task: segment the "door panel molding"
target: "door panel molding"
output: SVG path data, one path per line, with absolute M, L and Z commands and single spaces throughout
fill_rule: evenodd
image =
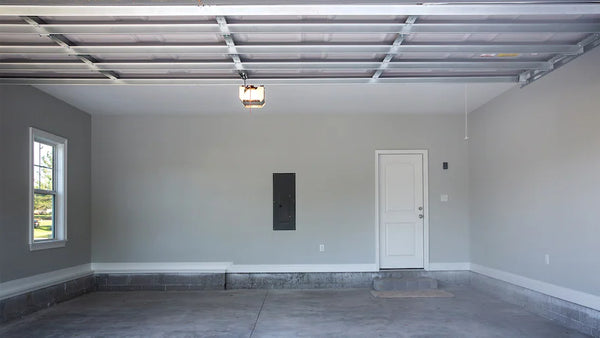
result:
M 375 249 L 376 267 L 380 270 L 380 218 L 380 205 L 379 170 L 380 172 L 379 160 L 381 155 L 398 155 L 421 154 L 423 162 L 423 205 L 424 209 L 423 232 L 423 264 L 424 270 L 430 270 L 429 239 L 429 205 L 428 182 L 428 150 L 424 149 L 420 150 L 376 150 L 375 153 L 375 232 Z

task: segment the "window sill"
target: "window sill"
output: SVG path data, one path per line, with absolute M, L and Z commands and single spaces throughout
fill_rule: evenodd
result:
M 67 241 L 65 240 L 52 240 L 48 241 L 40 241 L 32 243 L 29 244 L 30 250 L 31 251 L 41 250 L 48 249 L 63 247 L 65 247 Z

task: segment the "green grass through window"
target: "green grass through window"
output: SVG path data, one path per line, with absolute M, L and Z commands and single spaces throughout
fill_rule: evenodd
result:
M 52 220 L 39 220 L 40 224 L 38 228 L 34 228 L 34 239 L 37 240 L 53 239 L 52 224 Z

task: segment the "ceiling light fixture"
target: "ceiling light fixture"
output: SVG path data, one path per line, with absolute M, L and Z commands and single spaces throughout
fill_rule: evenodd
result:
M 245 108 L 262 108 L 265 104 L 265 90 L 264 85 L 245 85 L 245 84 L 239 87 L 239 97 L 243 104 Z
M 262 108 L 265 104 L 265 90 L 264 85 L 246 85 L 246 76 L 242 76 L 244 83 L 243 85 L 239 87 L 239 97 L 243 104 L 245 108 Z

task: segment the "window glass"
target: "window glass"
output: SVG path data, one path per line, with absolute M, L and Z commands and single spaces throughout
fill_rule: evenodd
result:
M 53 170 L 50 168 L 45 168 L 41 167 L 39 170 L 39 188 L 37 189 L 50 190 L 54 190 L 53 187 Z
M 55 196 L 51 194 L 44 194 L 34 193 L 34 219 L 33 223 L 34 231 L 34 240 L 45 240 L 54 239 L 55 237 L 54 214 Z
M 54 148 L 56 147 L 39 142 L 35 142 L 34 147 L 34 189 L 47 190 L 54 190 L 53 180 L 54 182 Z
M 34 193 L 33 227 L 34 231 L 33 237 L 34 241 L 47 240 L 55 239 L 55 205 L 56 193 L 54 185 L 54 168 L 55 146 L 36 141 L 34 143 L 34 161 L 33 165 Z

